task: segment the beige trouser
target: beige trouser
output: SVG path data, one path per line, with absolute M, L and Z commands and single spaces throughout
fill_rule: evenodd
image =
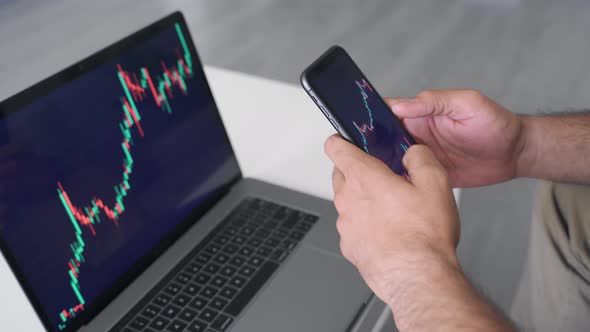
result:
M 531 228 L 529 251 L 523 275 L 518 286 L 516 296 L 511 309 L 511 317 L 522 331 L 590 331 L 590 186 L 541 182 L 539 186 L 534 218 Z

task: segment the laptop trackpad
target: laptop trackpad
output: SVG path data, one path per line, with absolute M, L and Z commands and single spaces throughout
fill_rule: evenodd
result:
M 323 252 L 319 249 L 304 246 L 294 253 L 274 278 L 251 303 L 232 330 L 249 332 L 272 331 L 292 332 L 311 331 L 344 331 L 358 310 L 371 293 L 355 268 L 342 257 Z

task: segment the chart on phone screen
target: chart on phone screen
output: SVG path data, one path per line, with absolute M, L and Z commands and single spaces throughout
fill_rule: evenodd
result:
M 374 92 L 374 91 L 370 84 L 363 78 L 354 82 L 357 87 L 362 106 L 361 110 L 366 116 L 363 122 L 352 120 L 353 125 L 360 137 L 363 148 L 367 153 L 372 154 L 369 142 L 369 137 L 372 135 L 380 135 L 376 133 L 375 116 L 374 112 L 371 106 L 371 98 L 379 98 Z M 393 144 L 398 144 L 404 154 L 412 144 L 405 135 L 401 135 L 399 142 Z M 406 178 L 409 179 L 408 173 L 404 170 L 401 175 Z

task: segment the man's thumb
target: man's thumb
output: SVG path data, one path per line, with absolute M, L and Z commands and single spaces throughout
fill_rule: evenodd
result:
M 420 188 L 427 188 L 432 186 L 449 185 L 448 174 L 442 165 L 431 150 L 427 146 L 418 144 L 410 147 L 404 156 L 403 163 L 408 171 L 411 181 L 415 185 Z
M 400 98 L 398 99 L 388 99 L 387 101 L 394 114 L 401 118 L 418 118 L 430 116 L 451 116 L 459 110 L 452 106 L 457 103 L 453 102 L 462 99 L 467 91 L 463 90 L 426 90 L 419 93 L 415 98 L 411 99 Z

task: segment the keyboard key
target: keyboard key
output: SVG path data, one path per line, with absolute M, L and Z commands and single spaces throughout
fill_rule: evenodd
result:
M 163 331 L 170 321 L 170 320 L 160 316 L 159 316 L 152 320 L 152 321 L 149 326 L 154 329 L 158 331 Z
M 164 306 L 168 304 L 171 300 L 171 297 L 167 295 L 163 294 L 159 294 L 154 300 L 153 302 L 158 305 L 160 306 Z
M 229 243 L 230 238 L 226 236 L 222 235 L 217 237 L 212 241 L 220 245 L 225 245 L 228 241 Z
M 216 256 L 214 260 L 218 263 L 222 265 L 226 263 L 229 259 L 230 258 L 226 255 L 224 254 L 220 254 Z
M 254 233 L 254 228 L 250 226 L 246 226 L 240 230 L 240 233 L 246 236 L 249 236 Z
M 276 247 L 280 244 L 280 240 L 275 237 L 272 237 L 264 241 L 265 245 L 266 245 L 270 247 Z
M 257 255 L 259 255 L 263 257 L 267 257 L 268 256 L 272 253 L 272 249 L 271 249 L 267 247 L 263 246 L 257 249 L 259 250 L 256 251 Z
M 207 324 L 200 321 L 195 321 L 188 325 L 187 331 L 192 332 L 205 332 L 205 330 L 207 326 Z
M 235 227 L 241 228 L 246 224 L 247 220 L 245 217 L 238 217 L 232 221 L 232 225 L 237 226 Z
M 298 241 L 302 239 L 304 235 L 303 233 L 297 231 L 293 231 L 290 235 L 290 238 L 295 240 Z
M 272 230 L 276 228 L 279 224 L 279 222 L 275 220 L 270 220 L 266 222 L 265 223 L 263 227 L 269 230 Z
M 305 215 L 303 219 L 306 221 L 311 223 L 315 223 L 317 221 L 318 217 L 313 215 Z
M 246 281 L 247 280 L 242 277 L 236 276 L 235 277 L 231 279 L 230 284 L 235 287 L 240 288 L 244 285 Z
M 194 298 L 189 304 L 189 306 L 197 310 L 201 310 L 204 308 L 208 301 L 206 299 L 199 297 Z
M 216 297 L 211 301 L 209 305 L 214 309 L 220 311 L 228 304 L 228 300 L 224 299 L 220 297 Z
M 152 318 L 154 318 L 160 311 L 161 310 L 157 307 L 153 305 L 148 305 L 143 309 L 144 310 L 140 313 L 144 316 L 151 319 Z
M 239 247 L 237 245 L 231 244 L 227 244 L 223 249 L 224 252 L 229 254 L 231 255 L 238 251 Z
M 247 209 L 242 210 L 240 214 L 240 217 L 243 217 L 243 219 L 251 219 L 256 213 L 256 211 L 255 210 L 251 208 L 247 208 Z
M 130 326 L 134 328 L 134 329 L 141 330 L 145 328 L 149 322 L 149 320 L 143 317 L 139 316 L 135 318 L 130 325 Z
M 229 236 L 231 237 L 232 236 L 236 235 L 238 232 L 238 228 L 234 227 L 228 227 L 227 229 L 226 227 L 225 233 Z
M 248 245 L 249 245 L 253 247 L 257 247 L 261 245 L 263 241 L 257 238 L 251 238 L 248 242 L 247 241 Z
M 249 199 L 248 202 L 250 208 L 255 209 L 257 210 L 262 208 L 262 204 L 263 202 L 261 199 L 257 198 L 251 198 L 253 199 Z
M 228 266 L 223 267 L 220 272 L 220 274 L 227 277 L 231 277 L 236 271 L 236 268 L 233 267 L 228 265 Z
M 208 286 L 204 288 L 200 293 L 201 296 L 207 299 L 211 299 L 213 297 L 217 294 L 218 290 L 210 286 Z
M 238 290 L 231 287 L 224 287 L 220 292 L 219 294 L 224 297 L 230 299 L 232 298 L 236 295 L 237 291 Z
M 267 217 L 260 215 L 256 215 L 258 216 L 254 216 L 249 219 L 249 225 L 250 225 L 255 228 L 257 228 L 263 225 L 266 218 Z
M 288 231 L 281 229 L 274 231 L 272 235 L 278 238 L 284 238 L 288 236 Z
M 180 273 L 175 279 L 178 283 L 183 284 L 183 285 L 188 283 L 191 279 L 191 276 L 185 273 Z
M 296 224 L 298 222 L 299 218 L 298 212 L 294 211 L 295 212 L 290 213 L 286 220 L 282 223 L 281 227 L 284 228 L 289 229 L 293 228 Z
M 218 273 L 217 272 L 220 268 L 220 266 L 214 263 L 210 263 L 205 267 L 205 271 L 212 274 Z
M 282 219 L 286 218 L 287 214 L 287 208 L 283 206 L 281 206 L 276 212 L 274 215 L 274 218 L 277 219 Z
M 240 235 L 239 235 L 235 237 L 234 237 L 232 241 L 237 245 L 239 245 L 243 244 L 246 240 L 246 238 Z
M 232 258 L 229 263 L 237 267 L 239 267 L 245 263 L 245 258 L 244 258 L 240 256 L 236 256 Z
M 248 283 L 232 301 L 226 308 L 224 311 L 233 316 L 237 316 L 270 277 L 274 271 L 278 268 L 278 264 L 270 262 L 266 262 L 261 268 Z
M 189 302 L 191 298 L 188 296 L 184 294 L 179 294 L 173 301 L 173 303 L 181 307 L 182 307 L 186 306 Z
M 262 215 L 255 215 L 250 218 L 248 223 L 247 226 L 251 227 L 255 230 L 261 227 L 264 223 L 266 219 L 266 217 Z
M 247 277 L 250 277 L 255 272 L 255 268 L 254 268 L 250 266 L 245 266 L 240 269 L 239 273 Z
M 204 265 L 205 264 L 209 262 L 212 258 L 213 257 L 212 255 L 204 254 L 200 254 L 195 258 L 195 262 L 199 263 Z
M 205 250 L 205 252 L 210 254 L 213 255 L 218 254 L 221 249 L 222 248 L 214 244 L 210 244 Z
M 187 285 L 183 291 L 183 293 L 184 293 L 192 297 L 196 295 L 201 289 L 201 287 L 193 283 Z
M 295 229 L 304 233 L 305 233 L 311 229 L 311 225 L 306 223 L 299 223 L 295 228 Z
M 210 275 L 203 273 L 199 273 L 194 279 L 197 283 L 202 284 L 207 284 L 211 277 Z
M 216 287 L 220 288 L 224 286 L 228 279 L 220 276 L 217 276 L 212 279 L 211 284 Z
M 212 322 L 215 317 L 216 317 L 218 313 L 214 310 L 209 308 L 205 308 L 201 313 L 199 316 L 199 318 L 208 323 Z
M 250 208 L 249 208 L 242 210 L 240 214 L 240 219 L 243 219 L 248 220 L 255 216 L 256 212 L 256 211 Z
M 221 314 L 212 322 L 211 327 L 219 331 L 224 331 L 228 328 L 232 321 L 232 318 L 226 315 L 222 314 Z
M 197 263 L 190 263 L 185 269 L 184 271 L 187 273 L 191 274 L 195 274 L 199 272 L 201 269 L 202 265 Z
M 162 315 L 166 317 L 171 319 L 176 317 L 180 311 L 181 310 L 179 307 L 172 305 L 167 306 L 162 312 Z
M 263 209 L 269 211 L 275 211 L 280 207 L 278 204 L 268 201 L 261 201 L 262 203 Z
M 260 229 L 255 232 L 255 236 L 262 238 L 266 238 L 270 236 L 271 232 L 265 229 Z
M 252 266 L 258 267 L 263 264 L 264 259 L 258 256 L 254 256 L 249 260 L 249 264 L 254 265 Z
M 163 291 L 173 296 L 179 293 L 182 287 L 179 285 L 175 283 L 170 283 Z
M 178 320 L 174 320 L 168 325 L 167 330 L 167 331 L 174 332 L 183 332 L 186 327 L 188 324 L 182 321 Z
M 244 256 L 248 257 L 252 254 L 254 250 L 252 248 L 248 247 L 242 247 L 239 251 L 240 254 Z
M 273 212 L 264 211 L 260 211 L 262 212 L 259 212 L 258 216 L 264 220 L 264 224 L 263 227 L 267 227 L 266 225 L 270 220 L 275 221 L 273 216 Z
M 179 315 L 178 317 L 188 322 L 191 322 L 197 315 L 197 311 L 194 310 L 190 308 L 185 308 Z

